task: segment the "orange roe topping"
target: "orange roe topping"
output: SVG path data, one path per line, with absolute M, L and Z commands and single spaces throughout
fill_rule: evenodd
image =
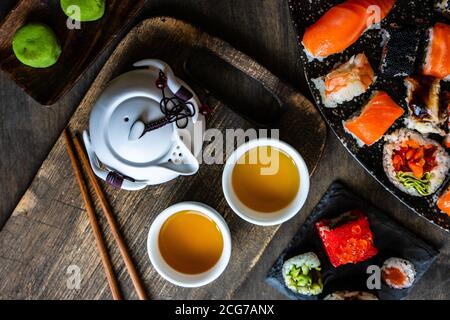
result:
M 399 269 L 394 267 L 390 267 L 383 270 L 383 277 L 387 283 L 392 284 L 398 286 L 402 286 L 407 282 L 407 278 L 405 274 Z

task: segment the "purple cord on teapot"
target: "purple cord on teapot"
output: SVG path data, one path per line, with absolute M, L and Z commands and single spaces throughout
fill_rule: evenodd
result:
M 191 102 L 187 102 L 193 94 L 183 87 L 180 88 L 179 92 L 175 93 L 175 97 L 166 97 L 165 93 L 165 89 L 167 86 L 167 76 L 160 70 L 158 79 L 156 81 L 156 85 L 162 92 L 162 98 L 160 102 L 160 110 L 166 116 L 162 118 L 145 124 L 143 135 L 147 132 L 158 129 L 170 123 L 176 122 L 177 128 L 183 129 L 187 127 L 188 123 L 188 118 L 195 116 L 195 110 L 194 106 Z M 184 120 L 184 123 L 179 123 Z

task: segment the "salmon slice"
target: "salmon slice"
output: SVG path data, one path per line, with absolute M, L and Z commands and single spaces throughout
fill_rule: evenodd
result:
M 438 23 L 430 30 L 430 43 L 428 47 L 425 65 L 423 69 L 423 74 L 428 76 L 432 76 L 439 79 L 443 79 L 450 80 L 450 25 L 442 23 Z
M 323 58 L 336 53 L 342 52 L 358 40 L 363 33 L 374 24 L 378 23 L 385 18 L 397 0 L 348 0 L 345 2 L 333 7 L 328 11 L 314 24 L 306 29 L 302 42 L 305 48 L 310 55 L 316 58 Z
M 366 106 L 364 106 L 360 114 L 344 122 L 344 126 L 345 130 L 354 136 L 358 141 L 360 145 L 371 145 L 380 139 L 399 117 L 403 115 L 404 111 L 402 107 L 398 106 L 386 92 L 379 91 L 371 99 Z
M 443 212 L 450 216 L 450 188 L 446 190 L 445 193 L 440 196 L 437 203 L 438 208 Z

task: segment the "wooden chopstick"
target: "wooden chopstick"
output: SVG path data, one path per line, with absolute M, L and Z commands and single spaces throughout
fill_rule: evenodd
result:
M 115 300 L 121 300 L 122 296 L 120 290 L 110 259 L 95 213 L 85 182 L 82 175 L 82 172 L 74 151 L 70 134 L 68 129 L 64 129 L 64 134 L 66 149 L 71 161 L 74 172 L 81 192 L 88 215 L 90 224 L 93 231 L 96 243 L 107 279 L 112 295 Z
M 110 206 L 91 167 L 85 151 L 81 144 L 80 140 L 76 134 L 73 140 L 74 144 L 82 165 L 87 174 L 89 180 L 92 185 L 99 200 L 103 211 L 105 215 L 113 236 L 119 248 L 120 253 L 123 259 L 139 299 L 146 300 L 147 298 L 146 292 L 130 255 L 125 242 L 118 227 Z

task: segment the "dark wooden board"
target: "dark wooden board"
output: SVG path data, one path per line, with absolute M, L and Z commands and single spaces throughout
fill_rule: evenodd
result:
M 246 223 L 233 213 L 224 200 L 221 188 L 222 165 L 203 165 L 196 176 L 181 178 L 161 186 L 154 186 L 138 192 L 120 191 L 104 185 L 132 255 L 152 298 L 230 298 L 256 263 L 278 227 L 262 228 Z M 2 262 L 0 273 L 0 295 L 30 298 L 108 298 L 110 295 L 80 196 L 61 136 L 42 166 L 34 180 L 0 234 L 0 255 Z M 134 61 L 144 58 L 163 58 L 172 66 L 176 74 L 189 83 L 189 78 L 185 73 L 185 59 L 197 48 L 206 48 L 244 73 L 248 75 L 277 95 L 283 103 L 285 111 L 273 126 L 280 127 L 281 137 L 297 148 L 304 157 L 312 173 L 315 169 L 324 147 L 326 128 L 314 106 L 298 92 L 278 79 L 256 62 L 219 39 L 213 37 L 186 23 L 170 18 L 154 18 L 145 21 L 132 30 L 119 45 L 100 73 L 72 118 L 69 125 L 73 131 L 86 129 L 90 110 L 96 99 L 111 79 L 129 69 Z M 186 200 L 193 200 L 207 203 L 223 214 L 232 232 L 233 249 L 231 261 L 225 273 L 214 283 L 198 289 L 185 289 L 174 286 L 161 278 L 151 266 L 146 251 L 146 237 L 151 223 L 157 214 L 170 204 Z M 207 126 L 224 130 L 228 128 L 249 128 L 255 126 L 194 84 L 193 88 L 213 109 L 213 113 L 207 120 Z M 82 273 L 82 290 L 68 290 L 66 284 L 66 268 L 72 264 L 79 265 Z M 117 251 L 108 232 L 106 237 L 121 284 L 129 282 Z M 126 297 L 135 297 L 132 287 L 123 285 Z M 208 143 L 206 150 L 214 145 Z
M 383 169 L 382 162 L 383 138 L 372 146 L 360 148 L 354 139 L 344 131 L 342 121 L 346 120 L 363 106 L 370 97 L 374 90 L 385 90 L 400 105 L 407 109 L 405 100 L 406 89 L 403 83 L 403 78 L 387 78 L 378 73 L 381 57 L 381 36 L 379 30 L 370 30 L 364 33 L 356 43 L 342 53 L 330 56 L 322 62 L 317 60 L 310 62 L 303 49 L 301 42 L 305 29 L 319 19 L 330 7 L 343 1 L 337 0 L 324 0 L 311 2 L 299 0 L 289 0 L 289 6 L 293 22 L 296 28 L 301 55 L 307 81 L 316 104 L 331 128 L 346 148 L 365 169 L 388 190 L 413 211 L 446 231 L 450 231 L 450 217 L 446 214 L 441 212 L 435 205 L 436 199 L 435 195 L 421 198 L 408 195 L 396 188 L 388 179 Z M 324 75 L 331 71 L 336 64 L 346 62 L 352 55 L 365 52 L 378 76 L 376 83 L 364 94 L 347 103 L 341 105 L 336 108 L 326 108 L 321 101 L 320 94 L 311 80 Z M 423 1 L 416 1 L 398 0 L 389 15 L 382 22 L 382 28 L 393 24 L 404 25 L 412 25 L 416 24 L 424 28 L 432 26 L 435 21 L 446 21 L 433 11 L 433 1 L 429 0 Z M 388 132 L 404 126 L 402 116 Z M 447 186 L 445 182 L 437 194 L 438 194 Z M 442 83 L 445 87 L 450 85 Z
M 102 52 L 128 25 L 143 6 L 146 0 L 127 1 L 115 0 L 108 0 L 104 17 L 97 21 L 81 23 L 81 29 L 68 30 L 66 22 L 67 17 L 60 7 L 59 0 L 21 0 L 0 25 L 0 68 L 28 94 L 42 105 L 52 105 L 63 95 L 74 86 L 84 72 L 96 59 Z M 26 66 L 19 62 L 12 51 L 12 39 L 17 29 L 28 22 L 41 22 L 50 26 L 55 32 L 61 44 L 62 53 L 57 63 L 49 68 L 37 69 Z

